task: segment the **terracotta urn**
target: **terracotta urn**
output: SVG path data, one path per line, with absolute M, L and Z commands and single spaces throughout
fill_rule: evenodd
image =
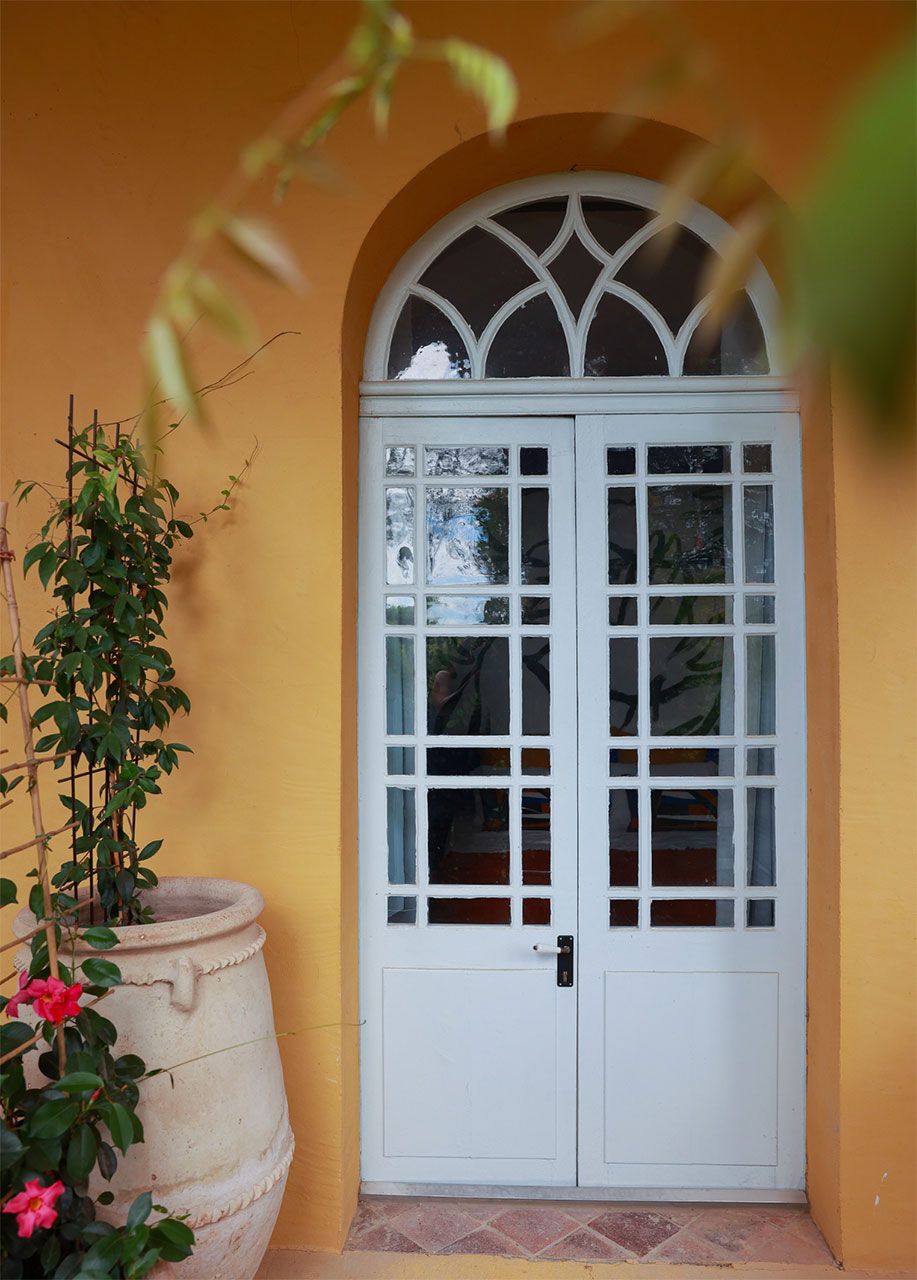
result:
M 192 1258 L 174 1265 L 176 1280 L 252 1280 L 265 1253 L 280 1206 L 294 1147 L 288 1114 L 263 951 L 266 934 L 257 921 L 265 903 L 256 888 L 230 880 L 171 876 L 143 895 L 156 923 L 118 928 L 119 946 L 104 954 L 118 964 L 125 984 L 112 990 L 99 1009 L 118 1029 L 116 1054 L 137 1053 L 148 1065 L 171 1070 L 142 1084 L 138 1111 L 146 1139 L 127 1150 L 109 1187 L 117 1197 L 105 1214 L 113 1221 L 122 1221 L 135 1196 L 150 1188 L 154 1202 L 186 1217 L 197 1238 Z M 32 914 L 23 910 L 15 921 L 18 936 L 34 927 Z M 76 958 L 99 953 L 77 946 Z M 96 1194 L 106 1186 L 97 1175 Z M 28 963 L 24 946 L 18 962 Z

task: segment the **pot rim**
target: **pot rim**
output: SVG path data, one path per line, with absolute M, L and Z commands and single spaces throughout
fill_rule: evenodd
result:
M 185 876 L 167 876 L 160 879 L 157 886 L 144 892 L 141 898 L 164 903 L 191 896 L 199 900 L 209 896 L 215 905 L 213 910 L 164 921 L 124 926 L 109 926 L 118 938 L 118 946 L 112 949 L 113 954 L 207 941 L 242 929 L 256 921 L 264 907 L 263 895 L 254 886 L 234 880 L 211 877 Z M 35 928 L 37 920 L 27 907 L 18 912 L 13 922 L 13 933 L 20 939 Z M 78 941 L 76 948 L 77 953 L 99 954 L 95 949 Z

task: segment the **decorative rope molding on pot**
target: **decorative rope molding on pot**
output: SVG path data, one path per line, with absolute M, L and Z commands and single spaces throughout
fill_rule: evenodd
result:
M 185 1013 L 193 1009 L 197 979 L 245 962 L 255 956 L 264 946 L 267 934 L 260 926 L 256 926 L 258 932 L 256 938 L 246 946 L 224 957 L 203 963 L 197 963 L 188 956 L 182 956 L 175 961 L 172 976 L 167 976 L 161 972 L 132 974 L 126 966 L 122 969 L 123 986 L 151 986 L 163 981 L 172 986 L 171 1004 Z
M 267 1175 L 252 1186 L 244 1195 L 233 1200 L 219 1210 L 187 1219 L 187 1225 L 193 1230 L 213 1224 L 243 1210 L 264 1196 L 279 1182 L 284 1178 L 291 1164 L 295 1148 L 295 1142 L 291 1129 L 288 1125 L 287 1134 L 289 1144 L 279 1161 Z

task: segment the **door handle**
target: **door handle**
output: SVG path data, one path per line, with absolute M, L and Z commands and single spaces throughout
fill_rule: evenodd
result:
M 542 954 L 547 954 L 558 955 L 569 953 L 569 948 L 536 943 L 533 947 L 533 951 Z
M 574 941 L 572 935 L 559 935 L 557 939 L 557 945 L 537 943 L 533 945 L 533 951 L 540 954 L 557 955 L 557 986 L 562 987 L 572 987 L 574 971 Z

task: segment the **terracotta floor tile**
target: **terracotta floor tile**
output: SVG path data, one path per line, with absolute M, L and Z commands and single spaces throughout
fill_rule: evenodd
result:
M 418 1201 L 407 1205 L 398 1213 L 388 1220 L 392 1228 L 407 1236 L 422 1248 L 425 1252 L 436 1253 L 461 1237 L 469 1234 L 480 1227 L 479 1220 L 462 1210 L 459 1202 Z
M 592 1220 L 590 1227 L 637 1256 L 641 1257 L 677 1232 L 680 1226 L 663 1214 L 656 1211 L 635 1211 L 607 1212 Z
M 489 1222 L 501 1213 L 506 1211 L 507 1205 L 506 1201 L 478 1200 L 468 1200 L 462 1199 L 454 1202 L 458 1207 L 481 1223 Z
M 566 1213 L 548 1205 L 512 1208 L 491 1221 L 492 1228 L 508 1236 L 530 1254 L 536 1254 L 572 1231 L 577 1225 L 576 1221 Z
M 777 1228 L 751 1252 L 749 1261 L 800 1263 L 817 1263 L 830 1264 L 834 1262 L 833 1255 L 817 1228 L 808 1216 L 782 1229 Z
M 525 1252 L 516 1244 L 507 1237 L 488 1227 L 484 1227 L 462 1238 L 440 1251 L 442 1255 L 465 1254 L 476 1254 L 493 1256 L 526 1257 Z
M 349 1251 L 419 1253 L 425 1252 L 419 1245 L 387 1224 L 382 1224 L 348 1242 L 347 1248 Z
M 586 1224 L 594 1218 L 607 1211 L 607 1205 L 599 1202 L 580 1202 L 564 1203 L 564 1212 L 580 1223 Z
M 588 1262 L 593 1261 L 620 1261 L 628 1259 L 631 1255 L 610 1240 L 582 1226 L 538 1254 L 539 1259 L 567 1260 Z
M 372 1201 L 360 1199 L 356 1212 L 352 1221 L 345 1248 L 350 1248 L 352 1242 L 386 1221 L 385 1207 Z
M 748 1260 L 756 1249 L 766 1244 L 772 1235 L 781 1229 L 770 1220 L 769 1215 L 757 1208 L 737 1206 L 715 1210 L 707 1210 L 701 1213 L 691 1225 L 692 1233 L 711 1242 L 735 1260 Z
M 735 1263 L 735 1259 L 711 1242 L 693 1234 L 691 1228 L 684 1228 L 644 1257 L 644 1262 L 667 1262 L 699 1265 L 720 1263 L 725 1264 Z

